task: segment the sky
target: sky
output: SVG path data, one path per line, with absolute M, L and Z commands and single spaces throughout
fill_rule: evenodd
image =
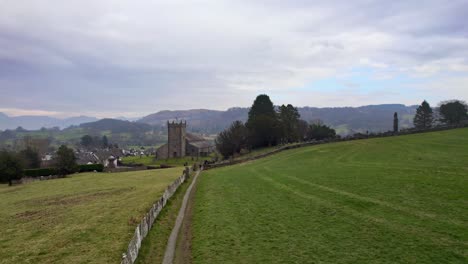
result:
M 392 103 L 413 105 L 427 99 L 433 106 L 444 100 L 455 99 L 468 100 L 468 1 L 384 1 L 232 0 L 173 0 L 167 1 L 131 0 L 0 0 L 0 111 L 10 115 L 46 115 L 60 117 L 83 115 L 102 117 L 137 117 L 163 110 L 204 109 L 224 110 L 233 106 L 250 107 L 256 95 L 266 93 L 276 105 L 291 103 L 296 106 L 332 107 Z

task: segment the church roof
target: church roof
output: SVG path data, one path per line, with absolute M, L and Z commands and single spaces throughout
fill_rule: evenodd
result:
M 186 140 L 189 142 L 194 142 L 203 141 L 207 141 L 204 138 L 198 135 L 193 134 L 189 133 L 186 133 Z
M 198 141 L 196 142 L 191 142 L 187 143 L 189 144 L 196 147 L 196 148 L 200 149 L 209 148 L 213 147 L 213 144 L 209 143 L 211 142 L 205 141 Z

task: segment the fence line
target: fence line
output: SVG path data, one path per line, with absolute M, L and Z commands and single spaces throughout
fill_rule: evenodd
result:
M 129 243 L 128 248 L 126 252 L 122 254 L 122 259 L 121 264 L 133 264 L 137 258 L 143 240 L 151 229 L 157 217 L 161 211 L 165 206 L 167 202 L 173 195 L 177 191 L 178 187 L 188 179 L 192 170 L 188 166 L 184 171 L 182 175 L 178 178 L 166 188 L 161 198 L 154 203 L 147 214 L 143 218 L 136 228 L 133 236 Z

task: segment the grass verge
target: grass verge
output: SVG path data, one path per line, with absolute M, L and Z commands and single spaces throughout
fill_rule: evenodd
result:
M 143 242 L 137 259 L 135 263 L 138 264 L 162 263 L 166 249 L 166 245 L 174 225 L 183 200 L 184 195 L 187 189 L 190 185 L 193 179 L 193 174 L 192 177 L 181 186 L 171 198 L 156 220 L 152 228 Z

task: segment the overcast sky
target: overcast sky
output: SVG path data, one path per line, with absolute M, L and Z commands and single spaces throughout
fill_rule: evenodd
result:
M 256 95 L 267 92 L 275 104 L 291 103 L 297 106 L 355 106 L 386 103 L 418 104 L 425 99 L 435 106 L 440 100 L 455 99 L 468 100 L 468 1 L 356 1 L 262 0 L 145 1 L 103 0 L 0 0 L 0 111 L 10 115 L 41 114 L 56 116 L 88 115 L 101 117 L 140 116 L 161 110 L 202 108 L 223 110 L 233 106 L 250 106 Z

